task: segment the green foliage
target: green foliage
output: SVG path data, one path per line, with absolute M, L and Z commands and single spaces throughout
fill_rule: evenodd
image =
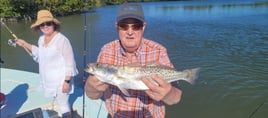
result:
M 0 0 L 0 17 L 5 18 L 16 18 L 21 19 L 27 17 L 35 18 L 36 16 L 37 11 L 41 9 L 46 9 L 51 11 L 55 15 L 59 15 L 63 16 L 64 15 L 68 15 L 72 14 L 79 13 L 87 9 L 93 8 L 97 0 L 96 1 L 94 0 Z
M 42 9 L 46 9 L 51 11 L 55 16 L 62 16 L 66 15 L 77 14 L 87 10 L 89 10 L 93 8 L 105 5 L 113 5 L 120 4 L 127 1 L 134 1 L 138 2 L 151 1 L 160 1 L 158 0 L 0 0 L 0 17 L 3 18 L 8 18 L 25 19 L 30 17 L 31 18 L 36 18 L 36 14 L 38 10 Z
M 19 15 L 19 14 L 15 12 L 14 7 L 11 6 L 11 1 L 9 0 L 0 0 L 0 17 L 8 17 L 6 18 L 13 17 L 18 17 Z

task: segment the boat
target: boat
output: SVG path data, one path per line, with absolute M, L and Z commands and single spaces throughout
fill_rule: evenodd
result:
M 1 114 L 1 118 L 26 118 L 24 117 L 31 118 L 60 118 L 61 114 L 58 109 L 53 98 L 48 98 L 44 97 L 43 93 L 39 93 L 37 89 L 39 85 L 39 74 L 37 73 L 30 72 L 12 69 L 4 68 L 0 68 L 1 76 L 1 86 L 0 92 L 5 95 L 5 101 L 0 110 Z M 107 111 L 105 107 L 105 103 L 101 100 L 92 100 L 84 95 L 84 90 L 80 87 L 74 87 L 74 93 L 70 95 L 69 101 L 71 106 L 72 106 L 73 118 L 102 118 L 107 117 Z

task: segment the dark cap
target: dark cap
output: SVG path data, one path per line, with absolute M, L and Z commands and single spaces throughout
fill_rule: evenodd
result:
M 144 22 L 144 15 L 143 11 L 142 6 L 136 3 L 122 3 L 124 4 L 120 5 L 118 12 L 117 21 L 118 23 L 121 19 L 122 20 L 126 18 L 134 18 L 139 20 L 143 22 Z

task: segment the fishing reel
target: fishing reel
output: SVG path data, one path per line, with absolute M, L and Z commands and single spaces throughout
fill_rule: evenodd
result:
M 17 37 L 9 28 L 2 20 L 2 17 L 0 21 L 2 22 L 0 23 L 4 25 L 4 26 L 11 34 L 15 39 L 9 39 L 8 41 L 8 45 L 14 47 L 16 47 L 16 39 L 19 39 Z M 30 51 L 30 50 L 25 47 L 23 47 L 30 56 L 32 56 L 31 52 Z
M 14 47 L 16 47 L 16 41 L 13 39 L 9 39 L 8 41 L 8 45 Z

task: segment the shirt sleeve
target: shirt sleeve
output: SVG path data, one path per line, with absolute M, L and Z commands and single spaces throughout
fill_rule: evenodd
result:
M 102 47 L 98 57 L 97 62 L 102 63 L 113 64 L 115 61 L 115 44 L 109 43 L 111 44 L 108 44 Z
M 77 68 L 76 67 L 76 63 L 75 61 L 72 47 L 68 39 L 66 37 L 63 41 L 62 46 L 63 44 L 62 48 L 62 52 L 65 62 L 65 75 L 68 76 L 74 76 L 78 74 Z
M 38 53 L 39 55 L 38 51 L 39 53 L 38 49 L 39 50 L 37 46 L 33 45 L 32 46 L 32 56 L 34 61 L 38 63 L 39 62 Z
M 42 41 L 41 41 L 44 37 L 45 36 L 41 35 L 38 40 L 38 46 L 32 45 L 32 53 L 33 57 L 32 55 L 34 61 L 38 63 L 39 63 L 39 46 L 40 46 Z
M 174 67 L 169 58 L 166 48 L 162 48 L 159 53 L 160 53 L 159 56 L 159 63 L 162 65 L 167 66 L 173 68 L 174 68 Z
M 171 62 L 168 55 L 167 51 L 164 47 L 160 52 L 160 56 L 159 61 L 161 64 L 162 65 L 167 66 L 173 68 L 174 68 L 174 66 Z M 171 85 L 176 88 L 180 88 L 179 87 L 178 81 L 173 81 L 175 82 L 171 82 Z

